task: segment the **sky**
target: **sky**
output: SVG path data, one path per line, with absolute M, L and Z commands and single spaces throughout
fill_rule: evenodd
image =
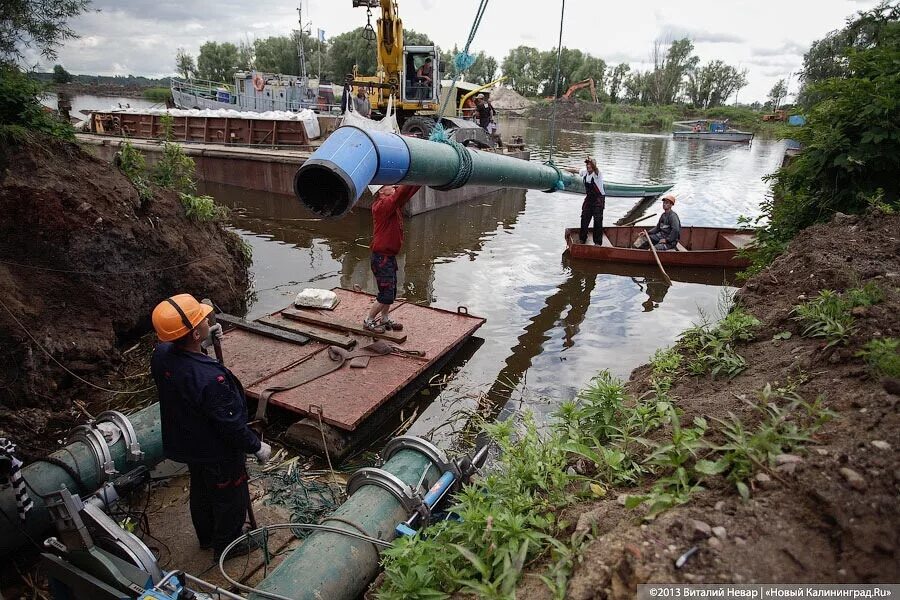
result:
M 717 59 L 748 70 L 749 85 L 739 92 L 739 102 L 764 101 L 769 90 L 781 78 L 789 79 L 789 98 L 798 89 L 797 72 L 810 43 L 843 26 L 848 16 L 876 5 L 878 0 L 784 0 L 770 3 L 757 0 L 629 0 L 612 3 L 601 0 L 567 0 L 563 25 L 563 45 L 600 57 L 611 65 L 626 61 L 634 68 L 646 68 L 654 41 L 691 37 L 702 63 Z M 236 42 L 287 34 L 298 27 L 297 0 L 93 0 L 91 12 L 72 20 L 71 26 L 81 37 L 60 47 L 57 60 L 40 64 L 47 71 L 57 61 L 71 72 L 81 74 L 167 76 L 174 74 L 175 49 L 182 47 L 195 56 L 203 42 Z M 490 0 L 470 51 L 483 51 L 501 61 L 511 48 L 524 44 L 546 51 L 557 45 L 562 0 L 550 2 L 503 0 Z M 478 0 L 399 0 L 399 13 L 405 28 L 425 33 L 441 48 L 463 47 L 478 6 Z M 352 0 L 302 0 L 303 22 L 313 33 L 322 28 L 328 38 L 366 24 L 366 8 L 352 8 Z M 373 9 L 373 26 L 381 9 Z

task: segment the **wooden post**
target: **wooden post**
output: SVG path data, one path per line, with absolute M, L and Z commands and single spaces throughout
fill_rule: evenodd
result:
M 649 235 L 646 230 L 642 231 L 648 242 L 651 251 L 662 274 L 668 285 L 672 286 L 672 281 L 667 274 L 658 256 L 657 252 L 653 243 Z

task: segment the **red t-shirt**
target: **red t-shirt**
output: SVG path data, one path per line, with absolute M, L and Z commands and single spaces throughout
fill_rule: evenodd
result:
M 379 190 L 371 208 L 373 223 L 373 239 L 370 247 L 372 251 L 381 254 L 393 256 L 397 255 L 401 249 L 403 237 L 402 222 L 403 224 L 402 208 L 422 186 L 411 185 L 396 185 L 394 194 L 386 195 Z

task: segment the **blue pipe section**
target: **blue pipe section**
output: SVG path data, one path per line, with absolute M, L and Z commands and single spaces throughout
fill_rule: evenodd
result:
M 450 488 L 456 481 L 456 477 L 453 472 L 447 470 L 438 480 L 425 495 L 423 502 L 430 511 L 440 501 Z M 419 514 L 415 512 L 408 520 L 397 525 L 395 530 L 398 535 L 404 535 L 409 536 L 417 533 L 411 526 L 418 520 Z
M 351 209 L 369 184 L 384 185 L 398 183 L 406 176 L 410 165 L 409 149 L 400 136 L 384 132 L 368 131 L 352 126 L 344 126 L 334 131 L 295 175 L 294 184 L 295 193 L 315 212 L 328 216 L 339 216 Z

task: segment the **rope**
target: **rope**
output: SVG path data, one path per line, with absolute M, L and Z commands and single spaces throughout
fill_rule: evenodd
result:
M 0 438 L 0 454 L 6 457 L 9 463 L 9 480 L 13 488 L 16 501 L 18 517 L 24 523 L 27 519 L 27 513 L 34 508 L 33 502 L 28 494 L 25 480 L 21 472 L 23 464 L 15 455 L 16 447 L 14 443 L 6 438 Z
M 67 373 L 79 381 L 98 390 L 115 394 L 137 394 L 144 393 L 153 389 L 153 385 L 139 390 L 128 391 L 108 389 L 97 385 L 77 375 L 69 369 L 58 360 L 42 345 L 38 341 L 7 306 L 0 298 L 0 304 L 15 322 L 26 334 L 36 346 L 50 358 L 55 363 Z
M 439 120 L 444 113 L 448 103 L 455 96 L 454 92 L 457 81 L 462 73 L 470 68 L 475 61 L 475 57 L 469 53 L 470 46 L 474 39 L 476 33 L 486 10 L 489 0 L 481 0 L 464 48 L 454 58 L 454 64 L 456 67 L 456 73 L 452 81 L 449 93 L 445 98 L 440 111 L 437 116 L 437 122 L 429 137 L 430 141 L 443 141 L 447 139 L 446 133 Z
M 558 101 L 561 64 L 561 55 L 564 17 L 565 11 L 565 0 L 562 0 L 559 34 L 559 38 L 557 52 L 557 64 L 551 120 L 550 133 L 549 155 L 548 164 L 552 164 L 553 152 L 555 144 L 555 124 L 556 108 Z
M 460 143 L 452 139 L 443 139 L 440 143 L 448 144 L 456 151 L 460 166 L 452 180 L 446 184 L 441 186 L 430 186 L 434 189 L 440 191 L 446 191 L 456 189 L 465 185 L 471 176 L 473 171 L 473 164 L 472 157 L 468 150 Z

